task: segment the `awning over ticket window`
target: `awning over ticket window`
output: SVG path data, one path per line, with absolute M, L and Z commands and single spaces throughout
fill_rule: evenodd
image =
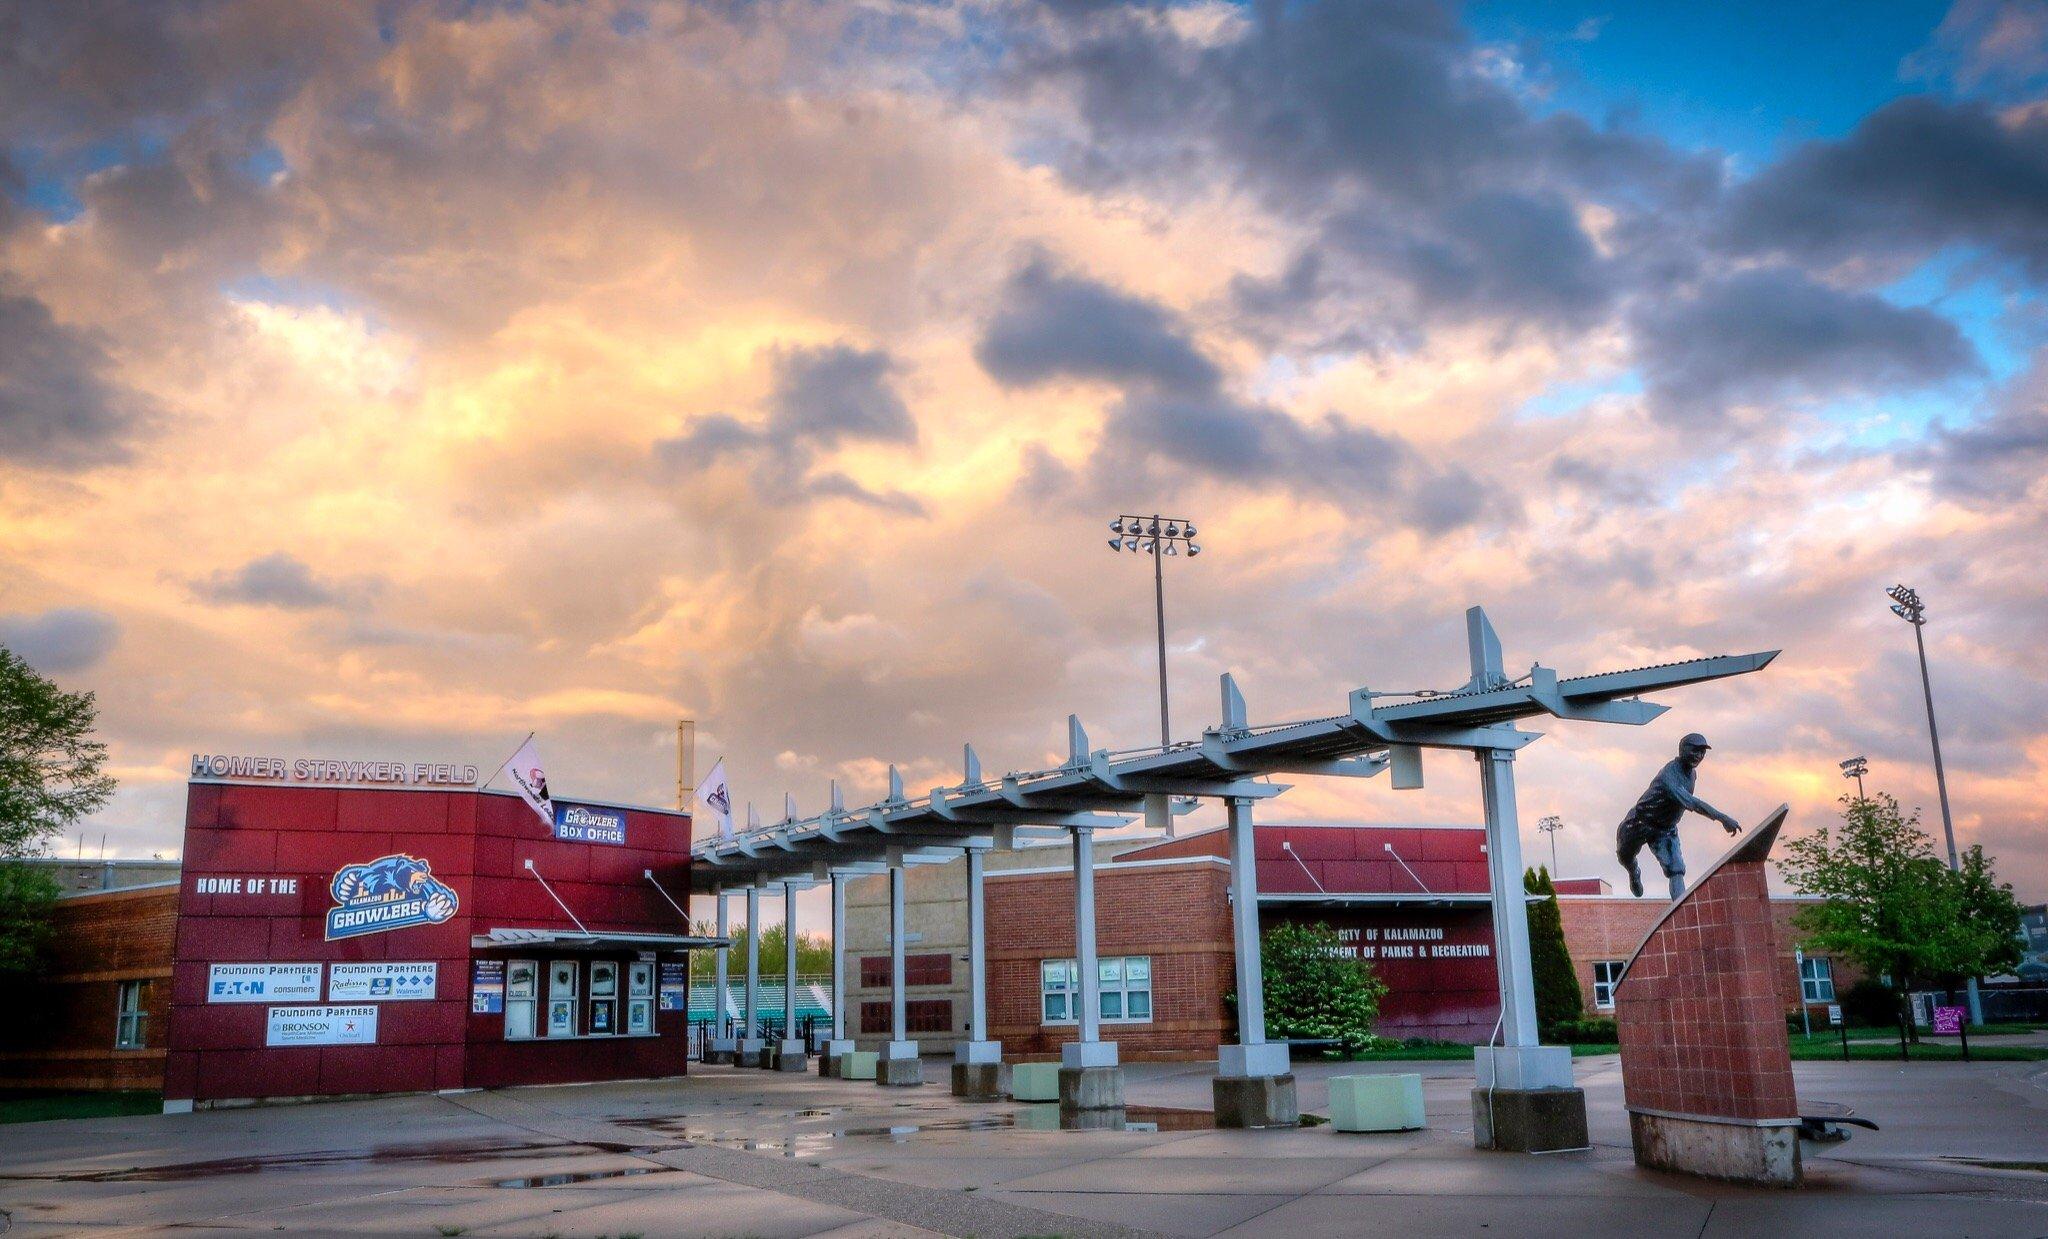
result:
M 718 937 L 651 933 L 601 932 L 586 933 L 575 930 L 512 927 L 492 929 L 485 934 L 473 936 L 472 947 L 482 949 L 496 948 L 503 949 L 541 948 L 570 951 L 629 950 L 689 950 L 731 946 L 731 939 Z

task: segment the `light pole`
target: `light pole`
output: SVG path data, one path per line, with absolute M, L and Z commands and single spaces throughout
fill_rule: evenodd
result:
M 1860 755 L 1838 763 L 1844 777 L 1855 781 L 1858 789 L 1856 799 L 1860 802 L 1866 799 L 1863 780 L 1868 768 L 1867 758 Z
M 1154 514 L 1150 516 L 1119 515 L 1110 527 L 1115 536 L 1107 541 L 1113 552 L 1129 551 L 1150 554 L 1154 560 L 1161 736 L 1162 749 L 1171 745 L 1167 676 L 1163 583 L 1163 557 L 1179 555 L 1179 547 L 1185 546 L 1188 558 L 1198 556 L 1202 550 L 1193 540 L 1197 530 L 1191 521 Z
M 1554 880 L 1557 875 L 1558 865 L 1556 847 L 1556 835 L 1563 827 L 1562 818 L 1556 815 L 1549 815 L 1540 819 L 1536 828 L 1550 837 L 1552 856 L 1551 876 Z
M 1923 631 L 1926 618 L 1924 605 L 1917 591 L 1901 583 L 1885 591 L 1892 600 L 1891 611 L 1911 625 L 1915 636 L 1939 800 L 1950 868 L 1960 872 L 1960 862 L 1953 826 L 1940 747 Z M 1982 1023 L 1981 1003 L 1976 978 L 1971 977 L 1966 987 L 1970 1022 Z

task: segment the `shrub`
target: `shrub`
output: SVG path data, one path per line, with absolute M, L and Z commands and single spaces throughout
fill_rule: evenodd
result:
M 1896 1027 L 1899 1022 L 1899 999 L 1893 987 L 1873 978 L 1865 978 L 1857 982 L 1840 996 L 1844 1018 L 1847 1024 L 1880 1027 Z
M 1547 1039 L 1566 1045 L 1606 1044 L 1618 1044 L 1618 1033 L 1615 1020 L 1607 1017 L 1584 1017 L 1579 1019 L 1560 1021 L 1552 1025 Z
M 1387 990 L 1368 963 L 1356 957 L 1341 943 L 1334 929 L 1320 923 L 1280 924 L 1264 933 L 1262 945 L 1267 1037 L 1332 1041 L 1344 1053 L 1360 1053 L 1375 1046 L 1374 1031 L 1380 999 Z

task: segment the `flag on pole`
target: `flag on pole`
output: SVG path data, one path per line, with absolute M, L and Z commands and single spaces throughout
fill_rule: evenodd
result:
M 532 733 L 526 739 L 500 769 L 499 773 L 509 776 L 523 799 L 552 829 L 555 820 L 553 807 L 547 781 Z
M 729 840 L 734 837 L 733 817 L 729 787 L 721 756 L 697 790 L 699 799 L 710 808 L 719 839 Z

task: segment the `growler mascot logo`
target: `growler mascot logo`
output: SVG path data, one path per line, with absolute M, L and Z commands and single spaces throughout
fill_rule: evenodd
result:
M 332 940 L 420 925 L 442 923 L 454 916 L 460 904 L 456 892 L 433 877 L 428 861 L 403 854 L 391 854 L 363 864 L 346 866 L 335 874 L 329 890 L 336 904 L 327 914 L 326 939 Z

